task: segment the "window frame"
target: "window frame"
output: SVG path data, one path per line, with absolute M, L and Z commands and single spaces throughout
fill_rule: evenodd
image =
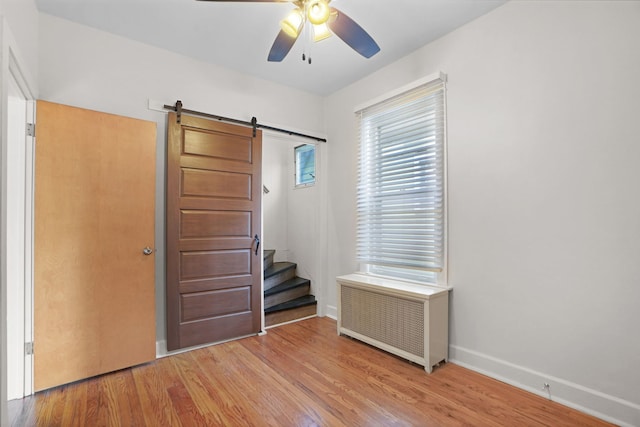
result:
M 442 232 L 441 245 L 442 249 L 439 270 L 404 267 L 394 267 L 368 262 L 360 259 L 359 254 L 356 255 L 361 271 L 373 275 L 387 277 L 397 280 L 407 281 L 424 285 L 448 287 L 447 269 L 448 259 L 448 209 L 447 152 L 447 102 L 446 89 L 447 76 L 443 72 L 438 72 L 415 81 L 360 105 L 355 108 L 359 136 L 358 167 L 358 194 L 360 194 L 362 159 L 362 146 L 364 142 L 361 134 L 363 125 L 362 112 L 379 104 L 385 103 L 393 98 L 418 90 L 422 87 L 432 84 L 442 84 L 442 121 L 443 125 L 441 146 L 442 154 L 442 173 L 440 177 L 442 182 Z M 358 216 L 358 225 L 360 225 L 360 208 L 356 205 L 356 212 Z M 360 239 L 356 236 L 356 246 L 360 247 Z

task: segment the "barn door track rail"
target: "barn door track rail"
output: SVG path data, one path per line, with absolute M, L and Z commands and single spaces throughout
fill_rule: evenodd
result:
M 311 139 L 320 142 L 327 143 L 326 139 L 289 130 L 284 129 L 261 124 L 257 122 L 257 117 L 252 117 L 251 121 L 245 121 L 211 114 L 183 108 L 182 102 L 177 99 L 175 106 L 168 105 L 164 105 L 164 109 L 176 112 L 177 114 L 177 122 L 180 123 L 182 114 L 186 114 L 199 116 L 253 128 L 253 134 L 255 137 L 257 129 L 263 129 L 287 134 L 291 136 L 296 136 Z

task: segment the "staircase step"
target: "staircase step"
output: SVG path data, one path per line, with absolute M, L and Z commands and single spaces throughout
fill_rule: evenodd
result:
M 277 305 L 265 310 L 265 314 L 268 314 L 276 312 L 309 305 L 316 305 L 317 303 L 314 295 L 306 295 Z
M 296 268 L 297 264 L 289 262 L 274 262 L 273 265 L 264 271 L 264 278 L 267 279 L 271 277 L 289 269 Z
M 313 295 L 307 295 L 281 304 L 280 304 L 265 310 L 265 324 L 267 327 L 315 315 L 317 314 L 317 302 Z
M 274 306 L 309 294 L 310 288 L 310 280 L 302 278 L 297 276 L 269 289 L 264 292 L 264 305 L 265 309 L 270 308 Z
M 298 287 L 305 285 L 310 285 L 310 280 L 296 276 L 274 287 L 264 291 L 264 295 L 265 297 L 282 292 L 286 291 L 293 288 Z
M 265 291 L 274 287 L 294 277 L 295 277 L 296 269 L 297 265 L 295 263 L 285 262 L 274 262 L 273 265 L 264 271 L 264 289 Z
M 274 250 L 264 250 L 263 253 L 263 262 L 264 266 L 263 267 L 265 270 L 269 268 L 273 265 L 274 256 L 276 251 Z

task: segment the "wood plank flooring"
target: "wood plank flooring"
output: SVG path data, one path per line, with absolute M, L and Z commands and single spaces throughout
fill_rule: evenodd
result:
M 270 329 L 267 335 L 252 337 L 160 359 L 150 363 L 42 392 L 28 398 L 9 402 L 9 420 L 13 426 L 418 426 L 604 426 L 611 424 L 449 363 L 442 366 L 429 375 L 420 367 L 351 339 L 336 336 L 336 322 L 328 318 L 314 318 Z

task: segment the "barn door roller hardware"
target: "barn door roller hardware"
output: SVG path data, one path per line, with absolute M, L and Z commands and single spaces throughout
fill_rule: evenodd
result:
M 328 142 L 325 138 L 318 137 L 297 132 L 266 125 L 259 124 L 256 117 L 252 117 L 251 122 L 216 115 L 183 108 L 182 102 L 179 99 L 174 106 L 168 105 L 164 105 L 164 109 L 177 112 L 177 124 L 181 123 L 181 117 L 183 113 L 203 117 L 249 127 L 253 128 L 253 134 L 255 137 L 257 129 L 263 129 L 287 134 L 291 136 L 296 136 L 311 139 L 320 142 Z

